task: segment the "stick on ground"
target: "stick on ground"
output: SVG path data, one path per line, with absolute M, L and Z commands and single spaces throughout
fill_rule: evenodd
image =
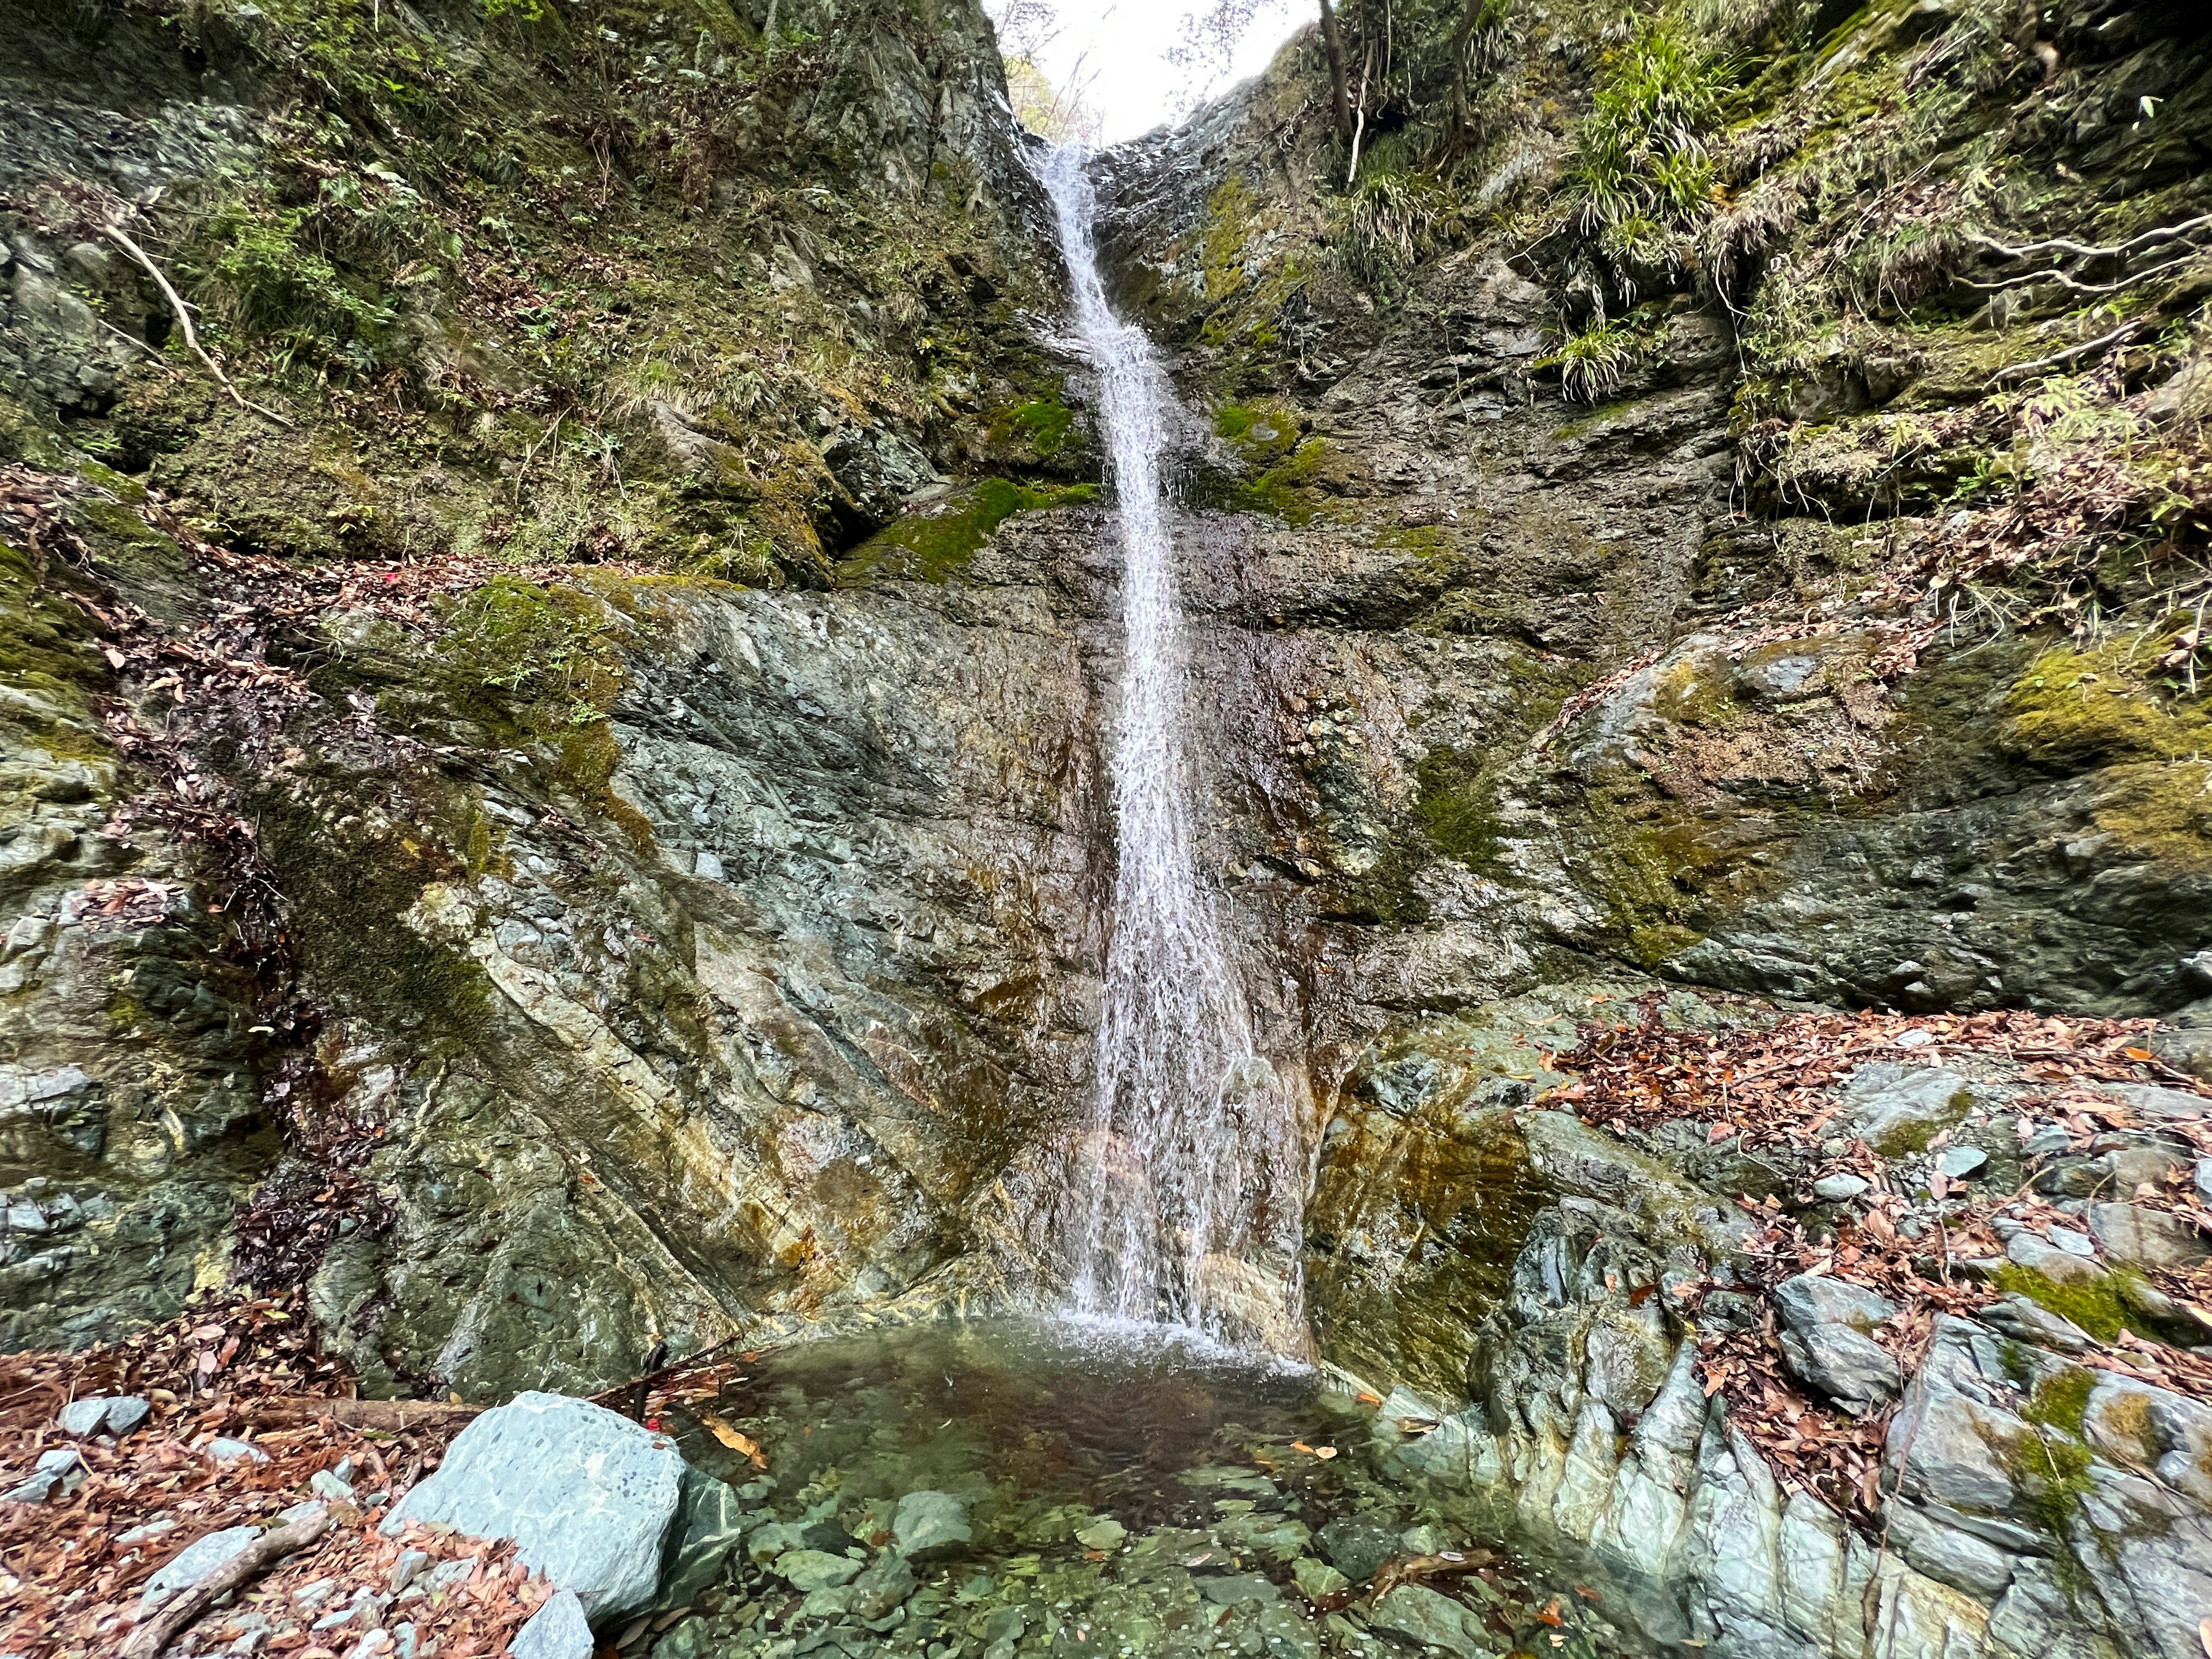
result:
M 322 1506 L 295 1522 L 270 1530 L 206 1577 L 177 1593 L 136 1630 L 121 1651 L 121 1659 L 157 1659 L 171 1641 L 220 1599 L 289 1555 L 319 1540 L 332 1524 L 327 1506 Z
M 219 385 L 240 408 L 260 415 L 284 427 L 290 428 L 293 422 L 273 410 L 246 398 L 199 343 L 185 302 L 150 256 L 120 225 L 111 222 L 103 227 L 105 233 L 148 272 L 167 302 L 180 327 L 185 343 Z

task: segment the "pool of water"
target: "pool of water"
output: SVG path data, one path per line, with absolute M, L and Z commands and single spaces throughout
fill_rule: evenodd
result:
M 749 1506 L 746 1540 L 725 1576 L 658 1637 L 653 1659 L 787 1659 L 807 1653 L 986 1659 L 1040 1656 L 1195 1659 L 1234 1654 L 1284 1659 L 1447 1653 L 1466 1659 L 1516 1652 L 1583 1659 L 1613 1651 L 1566 1586 L 1547 1586 L 1438 1495 L 1389 1478 L 1382 1468 L 1372 1407 L 1323 1387 L 1312 1371 L 1255 1363 L 1148 1328 L 1000 1322 L 909 1327 L 796 1345 L 763 1358 L 717 1400 L 665 1417 L 693 1462 L 736 1484 Z

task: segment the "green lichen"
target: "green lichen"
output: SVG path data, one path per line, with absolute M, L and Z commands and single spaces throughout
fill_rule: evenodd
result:
M 902 577 L 940 583 L 965 564 L 1006 520 L 1018 513 L 1081 503 L 1096 499 L 1098 487 L 1091 484 L 1035 487 L 1004 479 L 990 479 L 899 521 L 860 544 L 839 568 L 840 581 L 850 585 L 883 577 Z
M 2033 1516 L 2049 1534 L 2063 1539 L 2069 1536 L 2074 1518 L 2094 1484 L 2088 1472 L 2094 1459 L 2087 1446 L 2039 1426 L 1997 1447 L 1999 1458 Z M 2058 1565 L 2063 1569 L 2067 1559 L 2063 1552 Z
M 43 585 L 27 556 L 0 541 L 0 684 L 23 694 L 0 709 L 0 732 L 9 731 L 58 760 L 111 762 L 115 756 L 90 708 L 89 692 L 106 678 L 106 670 L 94 647 L 90 622 L 85 612 Z
M 2179 759 L 2212 752 L 2212 715 L 2200 700 L 2164 696 L 2142 674 L 2160 656 L 2164 642 L 2125 636 L 2089 651 L 2063 646 L 2039 655 L 2007 693 L 2005 706 L 2008 720 L 2002 736 L 2007 746 L 2028 759 L 2068 769 L 2113 762 Z
M 569 589 L 549 589 L 518 578 L 502 576 L 445 608 L 446 631 L 437 641 L 434 678 L 443 684 L 455 711 L 532 738 L 549 737 L 603 720 L 625 681 L 611 614 L 593 598 Z

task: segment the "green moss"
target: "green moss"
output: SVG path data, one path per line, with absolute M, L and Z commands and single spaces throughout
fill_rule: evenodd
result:
M 445 690 L 453 710 L 523 737 L 543 738 L 602 720 L 623 687 L 624 677 L 611 614 L 595 598 L 568 589 L 548 589 L 518 578 L 501 577 L 445 608 L 446 633 L 437 641 L 434 678 Z
M 2088 1400 L 2096 1385 L 2095 1373 L 2085 1367 L 2065 1367 L 2050 1371 L 2037 1382 L 2021 1415 L 2029 1421 L 2079 1437 L 2081 1434 Z
M 1296 447 L 1302 424 L 1294 410 L 1272 404 L 1245 405 L 1231 404 L 1216 410 L 1215 431 L 1234 448 L 1249 466 L 1265 468 L 1277 463 Z
M 1026 402 L 1010 411 L 1006 418 L 1008 428 L 1023 435 L 1038 457 L 1048 459 L 1057 454 L 1065 445 L 1073 420 L 1073 414 L 1056 398 Z
M 2138 638 L 2121 638 L 2091 651 L 2065 646 L 2045 652 L 2034 659 L 2006 695 L 2008 723 L 2002 736 L 2007 747 L 2033 761 L 2070 769 L 2119 761 L 2172 760 L 2212 752 L 2212 716 L 2201 701 L 2167 698 L 2145 682 L 2137 666 L 2156 662 L 2163 647 Z
M 2124 1309 L 2111 1275 L 2094 1282 L 2061 1284 L 2036 1271 L 2013 1262 L 1999 1269 L 1995 1280 L 1999 1290 L 2018 1294 L 2069 1320 L 2099 1341 L 2112 1341 L 2127 1324 Z
M 1485 775 L 1480 760 L 1448 745 L 1430 750 L 1416 765 L 1416 816 L 1425 833 L 1439 853 L 1480 873 L 1496 874 L 1502 834 L 1496 807 L 1494 785 Z
M 1996 1449 L 2015 1488 L 2021 1493 L 2032 1515 L 2045 1532 L 2062 1540 L 2069 1536 L 2074 1518 L 2093 1484 L 2088 1472 L 2094 1459 L 2089 1449 L 2075 1439 L 2058 1437 L 2039 1428 Z
M 0 541 L 0 683 L 28 695 L 0 710 L 0 732 L 11 732 L 58 760 L 111 762 L 115 757 L 90 706 L 89 693 L 106 678 L 106 670 L 94 647 L 89 618 L 82 610 L 44 586 L 28 558 L 8 544 Z
M 940 583 L 965 564 L 1006 520 L 1018 513 L 1086 502 L 1097 497 L 1097 485 L 1032 487 L 1005 479 L 992 479 L 949 496 L 931 507 L 906 517 L 862 544 L 840 566 L 838 580 L 848 585 L 883 577 L 899 577 Z
M 1269 514 L 1298 527 L 1310 524 L 1316 516 L 1317 495 L 1330 483 L 1340 482 L 1343 459 L 1326 440 L 1316 436 L 1298 445 L 1287 457 L 1237 492 L 1241 510 Z

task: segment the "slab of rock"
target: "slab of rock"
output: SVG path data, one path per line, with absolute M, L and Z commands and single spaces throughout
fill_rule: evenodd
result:
M 2107 1257 L 2140 1267 L 2185 1267 L 2203 1261 L 2212 1254 L 2195 1228 L 2176 1215 L 2130 1203 L 2101 1203 L 2091 1206 L 2087 1217 L 2091 1234 Z
M 1318 1602 L 1350 1589 L 1351 1582 L 1343 1573 L 1320 1559 L 1311 1557 L 1301 1557 L 1291 1567 L 1292 1580 L 1298 1590 L 1310 1601 Z
M 1904 1384 L 1898 1362 L 1860 1330 L 1838 1322 L 1811 1324 L 1803 1329 L 1786 1328 L 1778 1337 L 1786 1363 L 1794 1374 L 1856 1416 L 1869 1416 L 1896 1397 Z
M 861 1570 L 862 1563 L 847 1556 L 808 1548 L 786 1552 L 775 1559 L 773 1570 L 802 1594 L 849 1583 Z
M 511 1638 L 508 1650 L 511 1659 L 592 1659 L 595 1643 L 583 1603 L 575 1592 L 562 1589 L 551 1596 Z
M 667 1608 L 687 1605 L 720 1575 L 729 1558 L 743 1541 L 746 1529 L 742 1502 L 728 1484 L 686 1465 L 677 1515 L 666 1534 L 668 1553 L 663 1565 L 660 1592 L 656 1605 Z
M 2069 1354 L 2085 1353 L 2094 1340 L 2075 1323 L 2014 1291 L 1980 1310 L 1980 1320 L 2002 1334 L 2023 1342 Z
M 2006 1248 L 2009 1261 L 2057 1285 L 2087 1286 L 2101 1284 L 2108 1276 L 2092 1257 L 2075 1253 L 2028 1231 L 2015 1234 Z
M 900 1552 L 911 1559 L 925 1559 L 957 1552 L 970 1542 L 973 1537 L 965 1504 L 955 1496 L 940 1491 L 923 1490 L 907 1493 L 901 1498 L 893 1519 L 893 1538 Z
M 210 1441 L 204 1448 L 206 1455 L 220 1464 L 239 1462 L 266 1463 L 270 1461 L 269 1455 L 251 1443 L 227 1437 L 216 1437 Z
M 192 1586 L 228 1563 L 261 1536 L 260 1528 L 242 1525 L 202 1536 L 169 1560 L 148 1580 L 142 1595 L 141 1608 L 149 1608 L 173 1593 Z
M 1460 1604 L 1434 1590 L 1419 1585 L 1405 1584 L 1392 1589 L 1379 1600 L 1369 1620 L 1374 1627 L 1403 1638 L 1422 1647 L 1441 1650 L 1465 1659 L 1474 1659 L 1487 1650 L 1468 1630 L 1464 1611 Z
M 2157 1085 L 2130 1084 L 2106 1084 L 2100 1085 L 2106 1092 L 2131 1108 L 2141 1119 L 2152 1121 L 2184 1121 L 2202 1118 L 2212 1112 L 2212 1099 L 2191 1091 Z
M 56 1423 L 62 1431 L 77 1437 L 88 1437 L 102 1432 L 121 1438 L 142 1425 L 151 1410 L 149 1401 L 137 1396 L 93 1396 L 71 1401 L 57 1413 Z
M 1870 1183 L 1863 1177 L 1850 1173 L 1838 1173 L 1822 1177 L 1814 1183 L 1813 1190 L 1818 1197 L 1831 1202 L 1843 1202 L 1859 1197 L 1869 1190 Z
M 477 1536 L 516 1540 L 521 1561 L 576 1595 L 588 1617 L 602 1622 L 643 1611 L 653 1603 L 661 1570 L 665 1537 L 681 1497 L 684 1464 L 672 1441 L 605 1408 L 568 1396 L 532 1391 L 476 1418 L 456 1437 L 439 1470 L 405 1495 L 382 1525 L 388 1535 L 410 1521 L 447 1524 Z
M 1937 1168 L 1945 1176 L 1954 1180 L 1969 1178 L 1982 1170 L 1988 1161 L 1988 1154 L 1978 1146 L 1958 1146 L 1946 1149 L 1937 1161 Z
M 1356 1583 L 1368 1583 L 1384 1563 L 1400 1553 L 1398 1532 L 1390 1527 L 1362 1516 L 1347 1515 L 1321 1528 L 1314 1539 L 1328 1562 Z
M 1964 1075 L 1943 1067 L 1875 1061 L 1862 1066 L 1838 1091 L 1850 1127 L 1876 1151 L 1893 1157 L 1923 1150 L 1934 1134 L 1962 1121 L 1973 1103 L 1976 1086 Z
M 1863 1334 L 1896 1316 L 1899 1307 L 1870 1289 L 1826 1275 L 1801 1274 L 1781 1281 L 1771 1292 L 1778 1311 L 1789 1328 L 1802 1333 L 1822 1324 L 1843 1325 Z
M 40 1454 L 30 1478 L 0 1497 L 0 1501 L 39 1504 L 47 1503 L 58 1492 L 65 1498 L 86 1479 L 88 1471 L 74 1448 L 53 1448 Z
M 1202 1577 L 1196 1582 L 1205 1600 L 1222 1607 L 1272 1603 L 1280 1600 L 1279 1591 L 1274 1584 L 1258 1573 L 1239 1573 Z
M 915 1592 L 918 1582 L 910 1563 L 896 1550 L 884 1550 L 850 1583 L 850 1611 L 865 1622 L 884 1618 Z

